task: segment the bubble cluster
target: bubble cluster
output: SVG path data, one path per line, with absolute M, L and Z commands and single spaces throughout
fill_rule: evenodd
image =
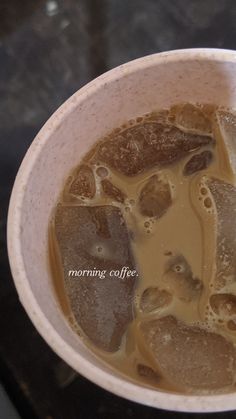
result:
M 199 201 L 201 201 L 203 209 L 208 213 L 210 214 L 214 214 L 215 212 L 215 210 L 211 194 L 209 189 L 205 183 L 205 176 L 203 180 L 202 178 L 202 182 L 199 185 Z

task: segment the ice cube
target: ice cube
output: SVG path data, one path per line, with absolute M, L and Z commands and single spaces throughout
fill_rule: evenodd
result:
M 172 107 L 170 111 L 170 117 L 171 122 L 175 123 L 180 129 L 184 129 L 191 132 L 208 135 L 212 132 L 212 126 L 211 121 L 203 110 L 196 106 L 192 104 L 186 103 L 188 104 L 179 105 Z
M 184 176 L 188 176 L 205 169 L 209 166 L 212 161 L 213 157 L 213 153 L 209 150 L 206 150 L 198 154 L 192 156 L 188 162 L 185 164 L 183 172 Z
M 155 166 L 161 167 L 176 162 L 187 155 L 191 151 L 197 150 L 202 146 L 209 144 L 213 144 L 214 140 L 209 136 L 196 135 L 182 131 L 175 126 L 152 122 L 147 122 L 126 129 L 118 134 L 101 142 L 98 152 L 98 160 L 118 171 L 126 175 L 131 176 L 136 175 Z
M 231 168 L 235 176 L 236 172 L 236 114 L 233 114 L 229 112 L 221 110 L 218 110 L 216 113 L 218 126 L 223 140 L 226 147 L 227 158 L 228 158 Z
M 113 185 L 113 183 L 107 179 L 103 179 L 101 182 L 103 192 L 106 195 L 113 199 L 113 200 L 118 202 L 123 203 L 125 199 L 125 195 L 117 186 Z
M 223 337 L 215 333 L 211 333 L 197 326 L 188 326 L 181 322 L 176 320 L 173 316 L 167 316 L 159 319 L 142 322 L 140 328 L 140 350 L 149 353 L 150 358 L 154 359 L 154 363 L 165 379 L 175 386 L 188 390 L 215 390 L 224 388 L 233 384 L 234 380 L 236 361 L 236 355 L 234 346 Z
M 223 294 L 215 294 L 211 295 L 210 300 L 210 304 L 213 311 L 217 314 L 225 318 L 228 318 L 236 315 L 236 296 L 231 294 L 227 294 L 221 293 Z
M 83 164 L 81 165 L 80 165 L 75 176 L 75 178 L 72 182 L 69 188 L 69 193 L 76 196 L 81 196 L 87 198 L 93 198 L 96 192 L 96 187 L 94 175 L 92 169 L 88 166 L 84 164 Z
M 234 186 L 219 179 L 211 178 L 207 182 L 215 204 L 217 216 L 217 221 L 216 266 L 215 284 L 218 290 L 221 288 L 228 282 L 236 281 L 236 189 Z
M 172 295 L 167 291 L 166 290 L 162 290 L 156 287 L 148 287 L 143 293 L 141 297 L 140 303 L 140 307 L 143 312 L 150 312 L 160 308 L 163 308 L 167 306 L 171 303 L 172 299 Z
M 139 207 L 140 211 L 143 216 L 154 217 L 159 218 L 164 215 L 167 210 L 171 205 L 172 201 L 170 185 L 166 177 L 163 176 L 153 175 L 148 181 L 142 189 L 140 193 L 139 200 Z
M 175 255 L 170 258 L 166 265 L 165 272 L 162 279 L 162 286 L 170 293 L 181 300 L 186 301 L 191 301 L 191 300 L 199 297 L 202 291 L 203 284 L 199 279 L 194 277 L 190 266 L 186 260 L 183 255 Z
M 118 208 L 111 206 L 99 206 L 95 207 L 79 206 L 64 206 L 60 205 L 57 210 L 55 217 L 55 232 L 60 252 L 61 260 L 64 272 L 65 287 L 74 317 L 83 331 L 97 347 L 107 351 L 116 351 L 120 344 L 127 325 L 133 319 L 132 306 L 136 276 L 126 276 L 122 279 L 115 275 L 114 271 L 121 271 L 123 266 L 135 269 L 134 261 L 130 247 L 129 236 L 122 214 Z M 73 270 L 78 273 L 73 274 Z

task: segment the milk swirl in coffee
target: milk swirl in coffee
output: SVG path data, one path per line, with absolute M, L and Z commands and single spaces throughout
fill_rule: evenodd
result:
M 97 142 L 68 177 L 49 225 L 49 251 L 53 281 L 60 305 L 71 326 L 95 354 L 133 381 L 147 386 L 172 392 L 200 394 L 235 391 L 236 373 L 236 188 L 235 182 L 236 162 L 236 116 L 233 112 L 211 105 L 194 105 L 188 103 L 153 112 L 130 121 Z

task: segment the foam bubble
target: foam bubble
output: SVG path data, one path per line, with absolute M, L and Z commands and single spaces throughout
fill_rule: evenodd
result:
M 202 186 L 200 190 L 200 192 L 202 195 L 206 195 L 208 192 L 206 188 Z
M 229 330 L 235 332 L 236 330 L 236 319 L 232 319 L 228 321 L 227 325 L 228 329 L 231 329 Z
M 100 178 L 104 178 L 108 176 L 109 172 L 108 172 L 107 168 L 106 168 L 102 166 L 101 166 L 96 169 L 96 173 Z
M 135 119 L 131 119 L 129 122 L 130 125 L 132 125 L 136 124 L 136 120 Z
M 210 208 L 212 207 L 212 202 L 210 198 L 208 197 L 207 196 L 204 200 L 204 206 L 209 209 Z

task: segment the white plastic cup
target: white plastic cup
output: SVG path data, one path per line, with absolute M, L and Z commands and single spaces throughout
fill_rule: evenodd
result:
M 8 247 L 11 269 L 20 300 L 36 328 L 53 350 L 75 370 L 96 384 L 117 395 L 147 405 L 169 410 L 193 412 L 216 412 L 236 409 L 236 393 L 205 396 L 172 394 L 162 391 L 149 389 L 126 378 L 97 358 L 71 329 L 61 311 L 54 292 L 48 265 L 48 222 L 65 180 L 70 172 L 94 143 L 114 128 L 128 120 L 156 109 L 164 108 L 180 102 L 190 102 L 211 103 L 236 108 L 236 52 L 232 51 L 212 49 L 191 49 L 173 51 L 147 56 L 120 66 L 106 73 L 85 86 L 77 92 L 58 109 L 42 128 L 30 147 L 19 170 L 11 196 L 8 219 Z

